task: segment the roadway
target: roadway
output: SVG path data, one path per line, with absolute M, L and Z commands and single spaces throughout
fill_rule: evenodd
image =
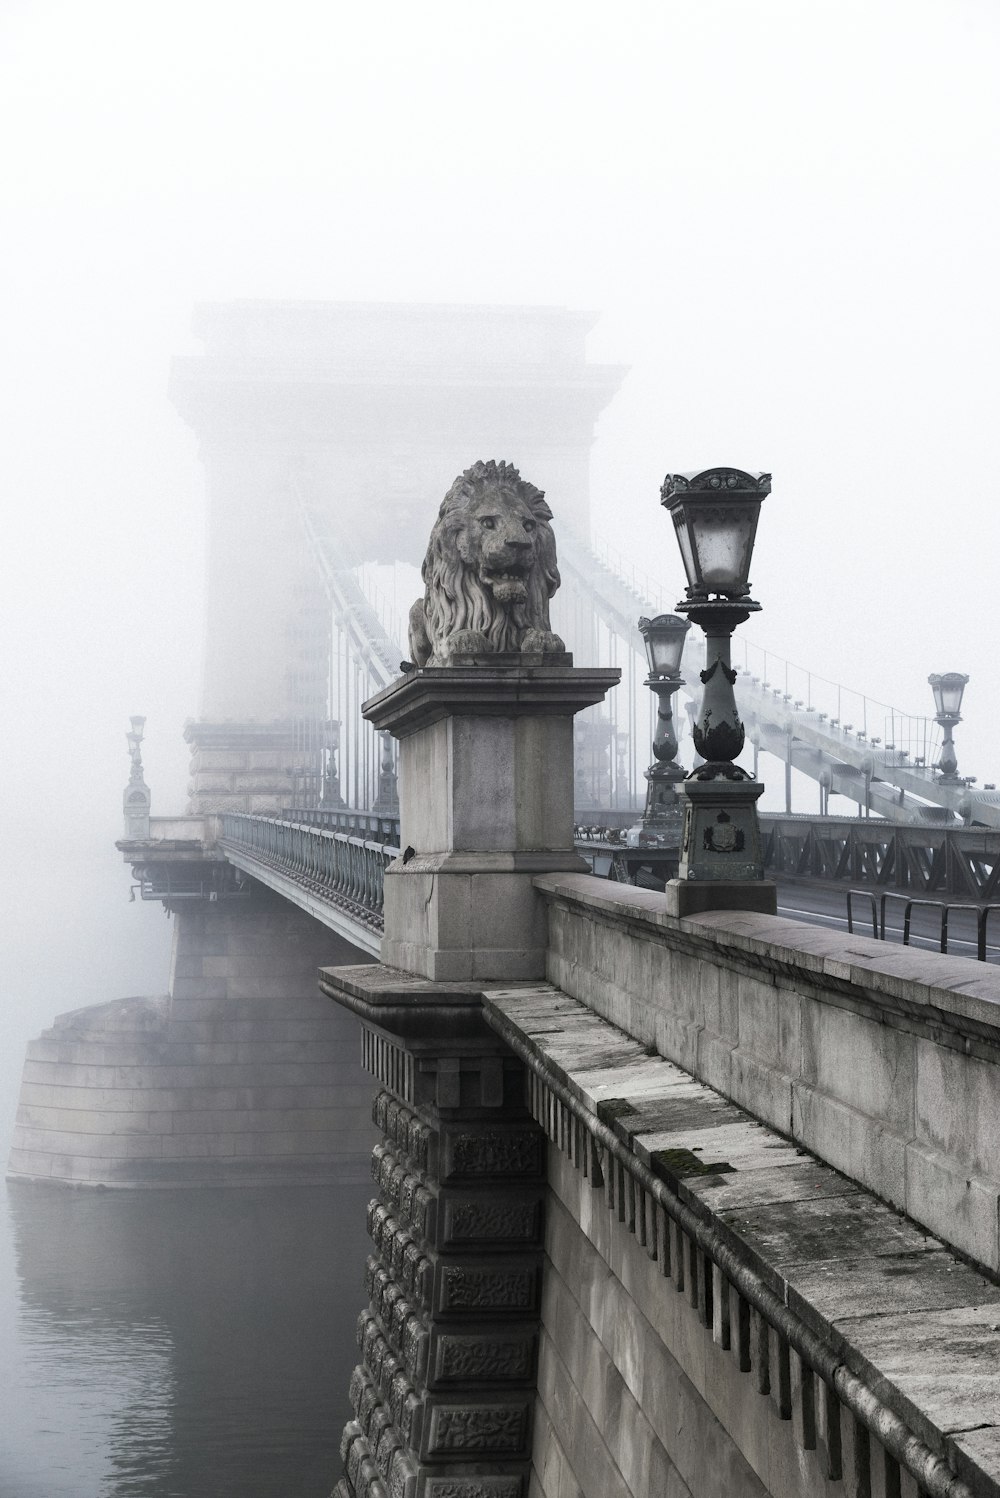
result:
M 795 920 L 847 930 L 847 887 L 785 882 L 778 884 L 778 913 Z M 975 912 L 953 905 L 949 908 L 948 951 L 952 954 L 976 958 L 977 953 Z M 910 946 L 939 951 L 940 918 L 936 911 L 918 907 L 913 910 L 910 938 Z M 886 940 L 901 943 L 903 936 L 903 897 L 893 897 L 887 902 L 886 921 Z M 867 898 L 854 900 L 854 931 L 858 934 L 872 936 L 871 903 Z M 986 961 L 997 964 L 1000 960 L 1000 911 L 987 929 Z

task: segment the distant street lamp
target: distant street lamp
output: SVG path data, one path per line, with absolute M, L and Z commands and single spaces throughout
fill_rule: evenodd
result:
M 695 748 L 704 761 L 684 781 L 685 810 L 679 874 L 680 881 L 763 881 L 763 855 L 756 805 L 764 787 L 733 762 L 744 749 L 745 733 L 733 691 L 737 673 L 731 666 L 731 638 L 734 630 L 761 607 L 749 595 L 749 571 L 761 503 L 770 490 L 770 475 L 720 467 L 695 473 L 667 474 L 660 495 L 673 520 L 688 581 L 685 600 L 676 606 L 706 633 L 706 669 L 700 674 L 705 691 L 693 732 Z
M 632 830 L 629 841 L 638 844 L 679 847 L 682 815 L 677 789 L 686 772 L 676 761 L 678 742 L 673 722 L 672 697 L 684 683 L 680 668 L 685 639 L 691 623 L 675 615 L 660 615 L 652 619 L 639 618 L 638 627 L 643 636 L 649 669 L 645 683 L 657 697 L 657 724 L 652 746 L 654 760 L 645 773 L 647 789 L 644 813 L 638 826 Z
M 936 720 L 943 730 L 943 740 L 938 766 L 941 772 L 941 782 L 952 784 L 962 783 L 957 773 L 957 763 L 952 734 L 953 729 L 961 720 L 960 714 L 964 690 L 969 680 L 968 675 L 952 672 L 942 674 L 932 674 L 927 678 L 934 696 Z
M 399 816 L 399 801 L 393 742 L 391 734 L 384 730 L 380 734 L 380 758 L 378 792 L 371 810 L 378 816 L 395 817 Z
M 328 719 L 324 721 L 321 731 L 322 779 L 320 806 L 325 809 L 341 809 L 345 805 L 340 789 L 337 755 L 339 750 L 340 724 L 339 720 Z
M 144 841 L 149 839 L 151 799 L 149 790 L 145 782 L 141 754 L 141 746 L 144 736 L 145 716 L 133 714 L 130 718 L 131 729 L 126 735 L 130 759 L 129 781 L 123 794 L 124 838 L 131 841 Z
M 613 734 L 616 760 L 616 773 L 614 795 L 614 803 L 617 810 L 627 806 L 629 799 L 627 783 L 627 763 L 631 737 L 628 729 L 620 729 Z

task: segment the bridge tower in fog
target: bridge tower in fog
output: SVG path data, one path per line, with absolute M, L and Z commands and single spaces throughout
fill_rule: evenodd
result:
M 170 388 L 174 401 L 197 435 L 208 483 L 208 554 L 203 691 L 198 718 L 185 730 L 192 749 L 191 812 L 270 811 L 315 798 L 320 730 L 329 713 L 330 611 L 322 576 L 311 553 L 303 508 L 321 525 L 348 567 L 367 562 L 421 561 L 429 519 L 460 468 L 483 456 L 506 456 L 552 497 L 561 528 L 589 537 L 589 456 L 597 419 L 621 383 L 622 368 L 587 363 L 584 346 L 594 315 L 547 307 L 416 306 L 240 302 L 198 308 L 194 323 L 205 353 L 176 360 Z

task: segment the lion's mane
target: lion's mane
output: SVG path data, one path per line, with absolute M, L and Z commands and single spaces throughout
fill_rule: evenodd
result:
M 492 652 L 518 652 L 528 631 L 550 633 L 549 602 L 560 584 L 551 512 L 542 491 L 523 479 L 513 465 L 492 460 L 477 462 L 455 479 L 442 501 L 421 570 L 425 586 L 422 611 L 426 638 L 423 651 L 411 640 L 415 659 L 430 648 L 436 661 L 444 658 L 447 639 L 460 631 L 476 631 L 485 637 Z M 481 575 L 480 555 L 467 559 L 470 511 L 484 498 L 491 498 L 501 512 L 523 502 L 536 522 L 532 561 L 525 580 L 526 598 L 509 604 L 499 601 Z

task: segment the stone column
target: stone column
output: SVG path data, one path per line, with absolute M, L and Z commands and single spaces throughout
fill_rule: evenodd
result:
M 602 699 L 619 674 L 494 656 L 488 666 L 471 662 L 415 670 L 366 704 L 366 717 L 400 739 L 401 857 L 386 876 L 383 966 L 324 969 L 321 988 L 362 1020 L 365 1064 L 381 1084 L 373 1112 L 382 1137 L 371 1162 L 377 1193 L 369 1207 L 368 1307 L 358 1321 L 360 1360 L 350 1386 L 355 1418 L 345 1428 L 342 1451 L 346 1472 L 334 1492 L 343 1498 L 527 1498 L 534 1405 L 543 1236 L 544 1140 L 528 1109 L 525 1068 L 480 1017 L 482 984 L 537 979 L 545 974 L 546 918 L 531 881 L 539 871 L 585 869 L 573 849 L 573 713 Z

